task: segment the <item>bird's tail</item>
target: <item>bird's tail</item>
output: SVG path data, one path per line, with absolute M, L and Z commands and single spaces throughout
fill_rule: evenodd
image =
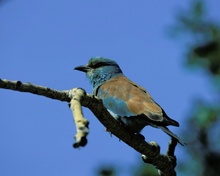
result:
M 187 144 L 183 142 L 182 142 L 179 137 L 170 131 L 167 127 L 163 126 L 157 126 L 161 129 L 166 133 L 173 138 L 177 140 L 177 142 L 181 144 L 183 146 Z

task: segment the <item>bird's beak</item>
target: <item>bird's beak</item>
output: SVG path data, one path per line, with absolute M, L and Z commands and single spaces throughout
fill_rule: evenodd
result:
M 83 66 L 78 66 L 73 69 L 76 70 L 84 72 L 89 72 L 87 71 L 91 70 L 91 67 L 82 65 Z

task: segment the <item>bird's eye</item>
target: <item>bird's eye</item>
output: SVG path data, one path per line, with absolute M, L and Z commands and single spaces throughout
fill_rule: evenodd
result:
M 93 68 L 98 68 L 103 66 L 103 63 L 98 63 L 94 65 L 93 64 Z

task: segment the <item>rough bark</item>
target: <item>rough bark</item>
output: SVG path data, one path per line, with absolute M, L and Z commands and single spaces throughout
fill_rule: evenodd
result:
M 104 107 L 101 100 L 94 96 L 86 93 L 82 88 L 76 88 L 69 90 L 63 90 L 61 91 L 42 86 L 34 85 L 30 83 L 23 83 L 20 81 L 11 81 L 3 79 L 0 79 L 0 88 L 13 90 L 23 92 L 27 92 L 47 97 L 49 98 L 67 102 L 69 103 L 74 116 L 74 121 L 76 125 L 77 132 L 75 136 L 75 143 L 72 145 L 76 148 L 86 145 L 87 141 L 86 137 L 90 131 L 88 127 L 89 123 L 87 119 L 83 115 L 81 106 L 89 108 L 98 119 L 106 128 L 110 132 L 135 150 L 142 154 L 142 158 L 144 162 L 149 163 L 155 166 L 158 170 L 159 175 L 164 176 L 175 176 L 176 174 L 174 169 L 176 165 L 176 158 L 174 154 L 175 148 L 177 144 L 176 140 L 171 140 L 168 146 L 167 153 L 165 154 L 160 154 L 160 146 L 155 142 L 146 142 L 143 136 L 133 133 L 126 128 L 125 125 L 119 122 L 112 117 Z

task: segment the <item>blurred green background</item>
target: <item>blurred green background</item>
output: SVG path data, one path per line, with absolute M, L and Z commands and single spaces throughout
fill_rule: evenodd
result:
M 184 147 L 178 145 L 176 151 L 178 165 L 176 169 L 178 176 L 218 176 L 220 172 L 220 70 L 220 22 L 219 16 L 220 2 L 216 0 L 158 1 L 138 0 L 140 1 L 116 0 L 109 1 L 97 0 L 74 1 L 70 0 L 0 0 L 0 67 L 0 78 L 28 82 L 61 90 L 76 87 L 82 87 L 91 94 L 91 87 L 83 74 L 73 71 L 74 67 L 86 63 L 90 57 L 97 56 L 108 57 L 117 61 L 126 75 L 132 80 L 146 88 L 153 97 L 164 109 L 170 117 L 180 122 L 180 127 L 170 129 L 189 144 Z M 35 95 L 0 89 L 0 137 L 1 141 L 0 150 L 0 175 L 5 176 L 36 176 L 61 175 L 70 176 L 74 175 L 87 176 L 151 176 L 158 175 L 155 168 L 142 162 L 140 155 L 127 145 L 105 132 L 105 127 L 101 125 L 89 110 L 84 109 L 84 113 L 90 122 L 90 133 L 88 137 L 88 145 L 80 150 L 72 149 L 73 138 L 75 131 L 71 113 L 66 103 L 56 101 Z M 142 131 L 147 141 L 156 140 L 160 145 L 163 154 L 166 149 L 169 136 L 156 129 L 148 127 Z
M 191 0 L 191 1 L 186 9 L 179 9 L 179 11 L 176 15 L 176 23 L 168 28 L 168 34 L 173 41 L 180 42 L 185 49 L 185 53 L 183 53 L 185 60 L 183 66 L 191 71 L 192 74 L 199 71 L 204 73 L 204 79 L 209 79 L 208 83 L 210 84 L 210 98 L 200 97 L 195 97 L 190 109 L 184 125 L 184 129 L 181 136 L 187 141 L 189 141 L 185 151 L 185 158 L 177 158 L 178 160 L 177 175 L 198 176 L 216 176 L 220 175 L 220 23 L 220 19 L 218 20 L 210 18 L 210 14 L 206 7 L 210 1 L 207 0 Z M 140 162 L 139 166 L 136 167 L 131 175 L 136 176 L 158 176 L 157 170 L 153 166 Z M 97 171 L 100 176 L 117 176 L 117 167 L 107 168 L 104 167 Z

